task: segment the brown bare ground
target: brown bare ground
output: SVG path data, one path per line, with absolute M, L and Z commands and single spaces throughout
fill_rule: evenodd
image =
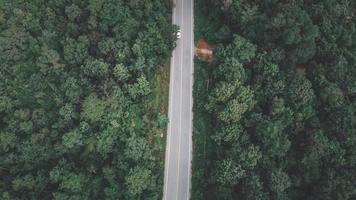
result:
M 199 58 L 208 62 L 208 63 L 212 63 L 214 60 L 213 49 L 214 49 L 216 45 L 208 44 L 210 43 L 206 42 L 204 38 L 200 38 L 197 42 L 195 49 L 195 55 L 199 57 Z

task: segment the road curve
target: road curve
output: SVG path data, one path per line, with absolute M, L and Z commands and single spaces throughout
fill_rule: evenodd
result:
M 171 60 L 170 80 L 169 99 L 169 112 L 168 110 L 169 121 L 167 129 L 167 139 L 165 159 L 164 190 L 163 200 L 188 200 L 190 197 L 190 188 L 192 148 L 192 130 L 193 116 L 192 109 L 193 101 L 192 97 L 193 81 L 193 60 L 194 56 L 193 11 L 193 0 L 176 0 L 173 10 L 173 23 L 179 26 L 181 30 L 181 37 L 177 42 L 177 46 L 173 53 Z

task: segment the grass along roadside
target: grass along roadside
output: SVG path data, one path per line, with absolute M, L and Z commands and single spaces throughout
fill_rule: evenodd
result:
M 162 168 L 164 165 L 165 141 L 166 131 L 166 126 L 168 121 L 168 117 L 169 85 L 169 74 L 170 70 L 169 65 L 162 65 L 157 69 L 155 73 L 154 80 L 152 80 L 152 84 L 151 108 L 159 115 L 155 117 L 158 119 L 158 127 L 153 135 L 153 142 L 156 156 L 158 152 L 160 160 L 162 160 Z
M 149 114 L 150 121 L 152 121 L 151 126 L 154 126 L 150 129 L 153 131 L 147 134 L 150 147 L 151 145 L 153 159 L 157 160 L 158 168 L 156 172 L 158 175 L 158 180 L 159 184 L 163 186 L 164 172 L 165 153 L 166 141 L 166 130 L 168 119 L 168 111 L 169 89 L 169 75 L 170 71 L 169 64 L 158 67 L 150 81 L 151 85 L 151 93 L 147 102 L 146 109 L 151 111 Z M 164 192 L 163 191 L 159 191 L 160 195 Z M 164 189 L 160 186 L 160 190 Z

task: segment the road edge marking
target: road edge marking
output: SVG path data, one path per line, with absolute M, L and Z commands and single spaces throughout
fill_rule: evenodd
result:
M 191 61 L 190 59 L 191 65 L 190 78 L 191 82 L 190 93 L 190 116 L 191 116 L 189 128 L 189 148 L 188 153 L 189 151 L 188 160 L 189 164 L 188 165 L 188 173 L 187 196 L 187 200 L 189 200 L 191 196 L 190 193 L 191 189 L 190 180 L 191 182 L 192 173 L 191 175 L 192 167 L 192 163 L 191 165 L 192 159 L 192 152 L 193 154 L 192 144 L 193 136 L 192 138 L 193 132 L 192 128 L 194 116 L 193 109 L 194 102 L 193 101 L 194 79 L 194 50 L 193 52 L 194 46 L 194 0 L 191 0 L 191 10 L 192 8 L 191 17 L 191 29 L 192 33 L 191 42 L 191 49 L 190 47 L 191 55 Z
M 166 197 L 168 190 L 168 175 L 170 163 L 169 161 L 171 138 L 171 133 L 172 125 L 171 127 L 172 111 L 172 104 L 169 102 L 172 102 L 173 96 L 174 91 L 173 93 L 174 86 L 173 88 L 174 80 L 174 60 L 175 48 L 172 52 L 170 64 L 170 85 L 169 96 L 169 100 L 168 121 L 167 133 L 166 142 L 166 151 L 165 160 L 164 179 L 163 199 L 166 199 Z M 172 10 L 172 24 L 174 25 L 176 20 L 175 17 L 176 9 L 176 8 L 175 4 Z

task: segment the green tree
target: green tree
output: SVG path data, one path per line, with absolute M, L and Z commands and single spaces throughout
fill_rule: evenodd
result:
M 128 86 L 128 91 L 131 97 L 134 99 L 148 95 L 151 91 L 149 85 L 149 83 L 145 77 L 146 76 L 139 76 L 141 77 L 137 78 L 137 82 Z
M 270 181 L 269 185 L 270 185 L 272 191 L 274 192 L 276 200 L 277 199 L 288 199 L 287 194 L 286 196 L 285 190 L 289 188 L 291 185 L 291 181 L 288 175 L 289 174 L 287 174 L 279 169 L 280 170 L 276 169 L 278 170 L 272 172 L 270 176 Z
M 126 179 L 126 182 L 128 190 L 129 195 L 133 198 L 139 198 L 145 190 L 149 190 L 153 185 L 152 185 L 154 182 L 152 173 L 150 170 L 140 167 L 136 167 L 132 169 L 131 169 Z
M 64 57 L 65 61 L 69 64 L 77 65 L 78 64 L 82 64 L 84 61 L 89 55 L 88 49 L 89 47 L 89 41 L 87 37 L 85 36 L 81 36 L 76 40 L 75 40 L 71 38 L 67 38 L 65 42 L 64 49 Z
M 239 179 L 243 178 L 246 174 L 245 170 L 238 164 L 232 160 L 230 159 L 226 159 L 216 163 L 215 171 L 213 174 L 212 181 L 223 185 L 229 185 L 231 186 L 237 184 L 239 181 Z
M 81 115 L 82 118 L 91 122 L 96 122 L 100 121 L 105 113 L 106 106 L 106 102 L 98 98 L 96 94 L 94 93 L 92 94 L 90 94 L 84 101 L 82 110 Z
M 217 47 L 217 48 L 214 52 L 217 57 L 218 58 L 222 59 L 229 58 L 234 58 L 238 60 L 243 63 L 245 62 L 249 62 L 251 59 L 255 57 L 256 47 L 255 45 L 254 45 L 244 38 L 238 35 L 234 35 L 233 37 L 233 41 L 229 45 L 225 46 L 225 47 L 221 45 Z
M 93 78 L 101 78 L 105 77 L 109 74 L 110 66 L 109 64 L 104 62 L 101 60 L 89 60 L 85 63 L 86 64 L 81 66 L 81 69 L 86 76 Z
M 69 20 L 73 21 L 77 19 L 80 15 L 81 14 L 81 10 L 77 5 L 73 4 L 69 6 L 68 5 L 65 9 L 65 12 L 67 16 L 69 19 Z

